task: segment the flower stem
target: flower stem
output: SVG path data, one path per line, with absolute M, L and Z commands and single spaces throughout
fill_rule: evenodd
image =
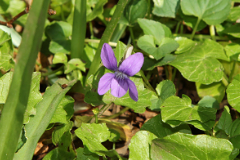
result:
M 171 79 L 174 83 L 174 81 L 176 74 L 177 69 L 175 68 L 174 67 L 173 76 L 172 74 L 172 79 Z
M 100 40 L 94 39 L 85 39 L 85 43 L 100 43 Z M 117 45 L 117 43 L 113 42 L 111 42 L 107 43 L 111 46 L 116 47 Z
M 201 18 L 199 16 L 195 26 L 190 39 L 194 39 L 193 38 L 195 34 L 199 24 L 201 20 Z
M 215 26 L 213 25 L 211 25 L 209 29 L 210 29 L 210 34 L 213 40 L 216 41 L 215 34 Z
M 135 40 L 133 32 L 132 27 L 129 27 L 130 34 L 134 48 L 137 48 L 135 42 Z
M 156 93 L 155 89 L 153 89 L 153 88 L 144 74 L 142 70 L 141 69 L 140 73 L 144 81 L 147 88 L 151 90 L 157 95 L 157 91 Z
M 130 109 L 127 107 L 126 107 L 117 113 L 110 116 L 103 118 L 106 119 L 113 119 L 119 116 L 128 110 Z
M 224 73 L 223 77 L 222 82 L 223 83 L 225 87 L 227 87 L 229 83 L 228 82 L 227 77 Z
M 181 24 L 180 20 L 177 24 L 175 31 L 176 35 L 179 31 L 179 29 Z
M 233 64 L 230 75 L 229 76 L 228 82 L 230 83 L 232 81 L 233 75 L 235 71 L 236 61 L 234 61 Z
M 167 66 L 165 64 L 164 68 L 166 76 L 166 79 L 169 79 L 169 75 Z
M 207 35 L 197 34 L 199 35 L 196 35 L 195 34 L 194 39 L 208 39 L 212 38 L 211 35 Z M 192 36 L 189 34 L 173 34 L 174 37 L 181 37 L 179 36 L 184 37 L 190 38 Z M 226 37 L 215 36 L 215 39 L 218 40 L 224 41 L 228 41 L 229 39 Z

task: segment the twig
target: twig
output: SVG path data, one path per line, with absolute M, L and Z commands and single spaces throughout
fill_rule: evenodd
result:
M 0 25 L 4 25 L 10 28 L 13 28 L 13 25 L 12 25 L 14 21 L 15 21 L 22 16 L 28 13 L 29 13 L 29 9 L 30 9 L 29 5 L 27 3 L 27 6 L 24 11 L 20 12 L 19 14 L 14 17 L 9 21 L 8 22 L 0 21 Z M 56 14 L 56 11 L 55 11 L 51 9 L 49 9 L 48 12 L 49 15 L 53 15 Z

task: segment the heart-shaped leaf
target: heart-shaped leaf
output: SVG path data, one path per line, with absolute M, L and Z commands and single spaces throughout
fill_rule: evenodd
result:
M 154 4 L 153 14 L 158 15 L 156 16 L 167 17 L 175 18 L 176 13 L 178 9 L 178 6 L 179 0 L 153 0 Z
M 181 6 L 182 10 L 185 15 L 192 15 L 198 17 L 201 21 L 201 19 L 210 25 L 214 25 L 222 23 L 225 19 L 226 20 L 230 12 L 231 4 L 231 0 L 181 0 Z
M 227 98 L 230 105 L 238 111 L 240 112 L 240 94 L 239 90 L 240 86 L 240 74 L 239 74 L 237 75 L 236 75 L 232 81 L 228 86 L 227 91 L 226 89 L 227 94 Z

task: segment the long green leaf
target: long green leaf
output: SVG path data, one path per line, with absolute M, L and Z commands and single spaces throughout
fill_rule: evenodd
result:
M 24 146 L 15 154 L 14 159 L 17 160 L 31 160 L 36 147 L 38 141 L 46 129 L 56 109 L 61 101 L 64 97 L 65 95 L 76 82 L 76 80 L 74 80 L 68 83 L 65 82 L 68 82 L 64 79 L 60 79 L 50 87 L 45 93 L 42 101 L 38 103 L 36 107 L 37 113 L 33 118 L 31 118 L 29 123 L 25 126 L 26 130 L 26 135 L 28 139 Z M 64 83 L 67 87 L 63 89 L 62 86 Z
M 104 32 L 99 45 L 96 53 L 92 62 L 86 79 L 87 79 L 98 70 L 100 63 L 101 59 L 100 58 L 101 49 L 104 43 L 108 43 L 110 40 L 114 31 L 121 16 L 123 12 L 125 7 L 129 0 L 119 0 L 118 4 L 117 5 L 116 9 L 112 18 Z
M 37 56 L 37 54 L 40 48 L 42 35 L 43 35 L 44 25 L 50 0 L 37 0 L 32 3 L 29 15 L 23 35 L 22 43 L 20 47 L 18 52 L 17 61 L 14 72 L 12 81 L 7 99 L 3 109 L 0 124 L 0 147 L 0 160 L 12 160 L 14 155 L 14 154 L 20 134 L 23 122 L 24 112 L 25 112 L 28 100 L 30 88 L 32 74 Z
M 74 14 L 73 25 L 72 33 L 71 50 L 71 58 L 82 58 L 83 53 L 84 49 L 84 43 L 86 32 L 86 0 L 75 0 Z

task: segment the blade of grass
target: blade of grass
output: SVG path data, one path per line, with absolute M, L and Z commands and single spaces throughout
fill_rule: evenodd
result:
M 71 50 L 71 58 L 78 58 L 80 59 L 82 57 L 84 49 L 84 43 L 86 32 L 86 0 L 75 0 L 74 15 L 72 33 Z
M 47 16 L 47 13 L 50 0 L 37 0 L 33 2 L 30 10 L 29 15 L 23 35 L 22 39 L 22 43 L 19 49 L 17 57 L 17 62 L 15 66 L 13 77 L 8 96 L 5 104 L 3 109 L 0 124 L 0 147 L 0 160 L 12 160 L 13 158 L 16 147 L 23 123 L 23 119 L 27 104 L 30 90 L 31 78 L 38 52 L 40 48 L 44 27 L 45 20 Z
M 101 49 L 104 43 L 108 43 L 110 40 L 116 27 L 121 16 L 123 12 L 125 7 L 129 0 L 119 0 L 115 11 L 110 22 L 108 24 L 103 34 L 99 45 L 93 60 L 90 67 L 89 72 L 88 72 L 86 80 L 97 71 L 100 65 L 101 58 L 100 57 Z
M 51 119 L 56 109 L 61 101 L 64 97 L 65 95 L 76 82 L 76 80 L 74 80 L 68 83 L 69 82 L 65 79 L 60 79 L 56 82 L 48 89 L 47 90 L 43 96 L 43 100 L 37 104 L 36 109 L 36 115 L 30 119 L 30 122 L 25 126 L 26 130 L 26 136 L 28 139 L 27 141 L 21 149 L 15 154 L 14 159 L 25 160 L 31 160 L 33 156 L 38 141 L 48 126 Z M 68 86 L 65 88 L 60 87 L 64 84 L 67 84 L 64 86 Z

